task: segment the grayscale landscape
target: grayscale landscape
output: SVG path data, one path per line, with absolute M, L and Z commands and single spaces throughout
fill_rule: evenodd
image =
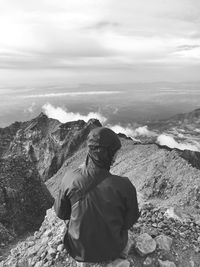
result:
M 63 246 L 62 240 L 65 229 L 65 222 L 56 217 L 53 207 L 54 200 L 57 196 L 61 181 L 68 169 L 75 169 L 85 162 L 87 151 L 87 138 L 91 130 L 103 126 L 108 127 L 118 134 L 122 145 L 116 160 L 111 169 L 111 173 L 128 177 L 132 184 L 136 187 L 141 215 L 138 221 L 129 231 L 129 238 L 133 242 L 128 258 L 112 262 L 94 263 L 90 266 L 107 267 L 200 267 L 200 78 L 200 2 L 196 0 L 161 1 L 111 0 L 28 1 L 22 0 L 0 1 L 0 204 L 0 267 L 49 267 L 77 266 L 77 262 L 71 258 Z

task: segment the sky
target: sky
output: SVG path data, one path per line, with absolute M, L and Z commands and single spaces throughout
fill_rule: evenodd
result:
M 167 81 L 179 82 L 192 81 L 199 81 L 200 61 L 200 0 L 125 0 L 58 0 L 0 0 L 0 89 L 10 86 L 29 86 L 53 84 L 61 84 L 76 85 L 82 83 L 121 83 Z

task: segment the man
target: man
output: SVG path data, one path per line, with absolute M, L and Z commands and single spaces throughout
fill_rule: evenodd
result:
M 67 231 L 64 238 L 64 244 L 70 255 L 76 260 L 80 262 L 100 262 L 109 260 L 113 260 L 120 256 L 127 244 L 128 238 L 128 229 L 137 221 L 139 214 L 137 199 L 136 190 L 128 178 L 111 174 L 109 171 L 117 151 L 121 148 L 121 143 L 117 135 L 110 129 L 103 127 L 99 127 L 90 132 L 87 143 L 88 147 L 88 153 L 86 159 L 85 165 L 73 171 L 66 173 L 61 184 L 59 194 L 54 205 L 57 216 L 64 220 L 69 220 Z

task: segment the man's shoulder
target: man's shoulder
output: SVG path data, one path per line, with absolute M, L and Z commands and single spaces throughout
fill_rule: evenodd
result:
M 112 182 L 115 183 L 119 183 L 117 184 L 122 185 L 126 187 L 133 187 L 135 188 L 133 184 L 131 182 L 129 178 L 125 176 L 115 175 L 116 174 L 111 174 L 111 175 L 110 177 Z
M 80 177 L 81 177 L 81 168 L 79 167 L 80 168 L 72 169 L 68 169 L 65 173 L 62 179 L 62 182 L 61 183 L 63 186 L 66 185 L 70 186 L 72 183 Z
M 122 176 L 110 173 L 110 177 L 113 179 L 126 182 L 129 181 L 130 181 L 128 177 L 124 176 Z

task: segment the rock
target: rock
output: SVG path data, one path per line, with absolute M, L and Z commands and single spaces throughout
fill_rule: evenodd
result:
M 170 207 L 169 210 L 168 208 L 164 215 L 168 218 L 173 218 L 171 219 L 182 221 L 182 218 L 175 212 L 175 208 L 174 207 Z
M 151 265 L 153 260 L 152 259 L 151 257 L 147 257 L 143 263 L 145 265 Z
M 182 238 L 186 238 L 186 234 L 184 233 L 179 233 L 179 234 Z
M 56 254 L 56 250 L 54 248 L 50 247 L 48 251 L 48 254 L 52 257 L 54 257 Z
M 159 267 L 175 267 L 177 266 L 173 263 L 175 262 L 168 261 L 167 259 L 167 261 L 163 261 L 159 259 L 158 258 Z
M 61 252 L 64 248 L 64 246 L 65 245 L 62 244 L 58 245 L 57 250 L 57 251 Z
M 27 242 L 27 247 L 31 247 L 36 244 L 35 243 L 34 241 L 31 241 Z
M 44 237 L 48 237 L 52 236 L 52 231 L 53 230 L 49 229 L 48 230 L 47 229 L 43 235 Z
M 35 245 L 35 246 L 28 248 L 26 252 L 28 256 L 31 256 L 29 257 L 36 255 L 38 251 L 40 248 L 39 246 Z
M 164 235 L 160 235 L 156 237 L 155 240 L 159 249 L 164 249 L 162 250 L 170 251 L 170 250 L 172 243 L 172 238 L 169 237 Z
M 149 235 L 146 233 L 143 234 L 136 238 L 136 243 L 135 247 L 138 253 L 142 256 L 144 256 L 155 251 L 156 247 L 156 243 L 154 239 Z
M 42 267 L 43 265 L 43 261 L 41 261 L 37 262 L 34 266 L 35 267 Z
M 41 244 L 43 245 L 47 244 L 49 240 L 49 238 L 48 237 L 44 237 L 43 239 L 42 237 Z
M 130 266 L 130 262 L 128 260 L 116 259 L 116 260 L 108 264 L 106 267 L 129 267 Z

